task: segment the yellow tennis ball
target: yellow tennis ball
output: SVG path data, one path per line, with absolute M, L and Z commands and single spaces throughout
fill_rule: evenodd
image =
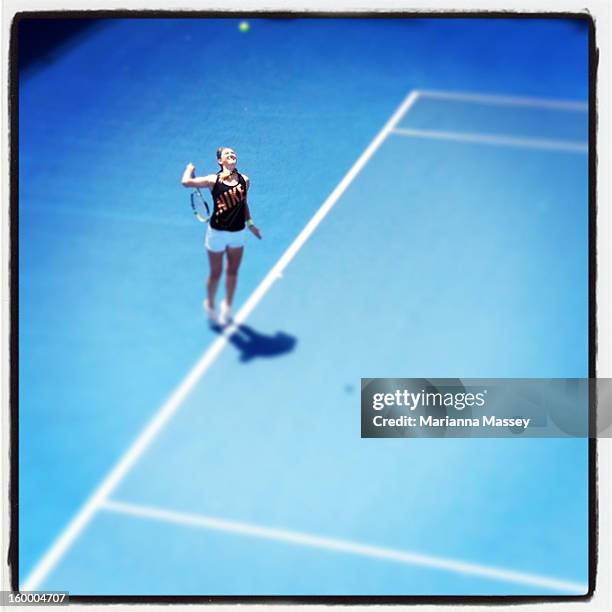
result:
M 250 27 L 249 23 L 246 21 L 241 21 L 238 27 L 241 32 L 245 33 L 249 31 Z

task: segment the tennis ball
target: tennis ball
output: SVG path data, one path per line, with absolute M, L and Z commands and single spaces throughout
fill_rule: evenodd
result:
M 250 27 L 249 23 L 246 21 L 241 21 L 238 27 L 241 32 L 245 33 L 249 31 Z

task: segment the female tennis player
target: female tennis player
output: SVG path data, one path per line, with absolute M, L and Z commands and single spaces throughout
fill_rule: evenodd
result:
M 236 151 L 228 147 L 220 147 L 217 151 L 217 160 L 221 170 L 216 174 L 212 174 L 200 177 L 195 177 L 195 166 L 191 163 L 187 164 L 181 181 L 183 186 L 195 188 L 205 187 L 210 189 L 213 201 L 213 212 L 205 235 L 205 244 L 208 254 L 210 269 L 207 285 L 207 296 L 204 302 L 204 309 L 210 322 L 226 325 L 231 319 L 231 308 L 237 283 L 238 272 L 243 254 L 247 228 L 260 240 L 261 233 L 252 220 L 247 201 L 247 194 L 250 184 L 249 177 L 238 172 Z M 227 259 L 226 280 L 226 295 L 220 306 L 220 311 L 218 316 L 215 307 L 215 297 L 223 269 L 224 253 Z

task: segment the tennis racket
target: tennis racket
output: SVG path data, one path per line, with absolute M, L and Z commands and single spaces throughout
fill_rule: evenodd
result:
M 193 210 L 194 214 L 198 220 L 203 223 L 207 223 L 210 219 L 211 215 L 209 206 L 201 192 L 199 188 L 196 188 L 196 190 L 192 192 L 190 197 L 192 210 Z

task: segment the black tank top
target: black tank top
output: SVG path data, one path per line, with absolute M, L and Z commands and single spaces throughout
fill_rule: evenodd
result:
M 245 226 L 245 209 L 247 190 L 246 182 L 243 176 L 236 171 L 234 171 L 238 178 L 238 183 L 233 186 L 226 185 L 220 178 L 220 171 L 217 175 L 217 179 L 212 191 L 212 195 L 214 208 L 212 217 L 210 221 L 210 226 L 214 229 L 233 232 L 242 230 Z

